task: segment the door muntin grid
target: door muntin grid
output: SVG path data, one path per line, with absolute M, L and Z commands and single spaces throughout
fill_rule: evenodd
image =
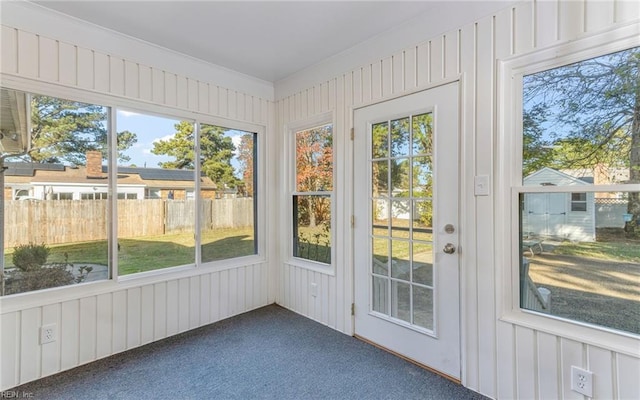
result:
M 371 258 L 370 278 L 371 313 L 389 319 L 396 323 L 432 333 L 434 329 L 433 228 L 433 112 L 425 112 L 379 122 L 371 125 L 369 145 L 370 198 L 371 212 L 370 250 Z

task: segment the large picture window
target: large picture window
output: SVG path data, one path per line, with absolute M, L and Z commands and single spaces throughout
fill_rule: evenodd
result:
M 324 264 L 331 264 L 332 258 L 332 226 L 333 174 L 333 124 L 326 123 L 318 126 L 297 130 L 293 132 L 295 147 L 295 175 L 294 189 L 292 197 L 292 208 L 293 234 L 292 253 L 294 257 Z
M 7 295 L 109 278 L 108 236 L 109 228 L 107 201 L 110 180 L 103 169 L 109 159 L 108 142 L 109 108 L 102 106 L 42 95 L 29 95 L 23 92 L 2 88 L 2 103 L 1 134 L 2 152 L 0 163 L 3 182 L 3 222 L 1 227 L 3 234 L 2 294 Z
M 0 242 L 4 248 L 0 271 L 2 296 L 156 271 L 176 267 L 194 267 L 207 263 L 258 254 L 257 220 L 258 216 L 257 133 L 200 123 L 196 121 L 104 106 L 2 88 L 2 112 L 0 136 L 0 173 L 3 190 L 0 218 Z M 238 124 L 248 129 L 254 125 Z
M 640 48 L 636 47 L 525 75 L 522 81 L 522 182 L 516 188 L 519 193 L 520 307 L 571 320 L 633 333 L 640 334 L 640 167 Z

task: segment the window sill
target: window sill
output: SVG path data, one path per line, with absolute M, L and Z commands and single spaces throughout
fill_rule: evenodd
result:
M 335 276 L 335 268 L 333 264 L 325 264 L 306 260 L 298 258 L 289 258 L 285 263 L 292 266 L 309 270 L 330 276 Z
M 630 333 L 622 331 L 618 331 L 597 326 L 530 311 L 517 309 L 505 312 L 499 321 L 527 328 L 537 331 L 576 341 L 577 342 L 584 343 L 635 357 L 640 357 L 640 336 Z

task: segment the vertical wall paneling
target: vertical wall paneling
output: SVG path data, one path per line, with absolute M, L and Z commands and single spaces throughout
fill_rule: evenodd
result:
M 614 2 L 614 7 L 615 9 L 614 14 L 615 22 L 624 22 L 629 21 L 636 20 L 640 14 L 640 2 L 631 0 L 619 0 Z
M 208 103 L 209 105 L 209 113 L 212 114 L 218 114 L 218 107 L 219 99 L 218 86 L 214 85 L 209 85 L 209 95 L 208 93 L 209 99 Z
M 210 274 L 206 274 L 201 276 L 200 285 L 200 301 L 199 305 L 200 311 L 199 321 L 200 325 L 204 325 L 212 322 L 211 319 L 211 278 Z
M 158 340 L 167 337 L 167 313 L 168 315 L 167 302 L 168 298 L 167 293 L 167 282 L 161 282 L 154 285 L 154 340 Z
M 430 46 L 429 41 L 421 44 L 416 47 L 416 62 L 417 66 L 416 77 L 418 86 L 423 86 L 429 83 L 430 71 L 430 65 L 429 54 Z
M 362 88 L 361 102 L 364 103 L 371 101 L 372 97 L 372 65 L 368 65 L 362 68 Z
M 180 312 L 179 301 L 179 286 L 177 280 L 173 280 L 168 282 L 167 283 L 167 296 L 166 300 L 167 316 L 167 336 L 173 335 L 179 332 L 179 316 Z
M 517 358 L 516 362 L 517 368 L 516 380 L 517 388 L 517 398 L 538 398 L 538 395 L 531 395 L 536 393 L 536 379 L 537 375 L 536 370 L 537 364 L 536 343 L 535 332 L 526 328 L 516 327 L 516 345 L 519 350 L 517 354 Z
M 59 371 L 60 369 L 60 341 L 56 341 L 54 342 L 45 344 L 41 346 L 41 372 L 42 376 L 50 375 Z M 59 327 L 60 325 L 60 304 L 53 304 L 42 307 L 42 319 L 41 326 L 52 324 L 54 324 Z
M 227 113 L 228 117 L 233 119 L 237 118 L 237 92 L 233 90 L 229 90 L 227 94 L 227 102 L 228 108 Z
M 527 2 L 516 5 L 513 9 L 513 15 L 514 17 L 512 23 L 515 31 L 512 37 L 514 38 L 514 44 L 515 52 L 519 54 L 530 51 L 534 48 L 534 29 L 533 25 L 534 17 L 534 7 L 533 3 L 525 3 Z M 545 22 L 543 29 L 546 30 L 551 30 L 554 25 L 552 21 L 550 22 Z
M 62 303 L 61 308 L 61 319 L 59 329 L 60 350 L 61 358 L 61 369 L 64 370 L 72 368 L 78 365 L 79 359 L 79 337 L 80 333 L 79 328 L 79 300 L 71 300 Z M 21 375 L 21 383 L 30 380 Z
M 353 96 L 352 100 L 349 105 L 353 105 L 360 104 L 363 102 L 362 96 L 363 92 L 362 85 L 363 76 L 362 67 L 353 71 L 352 76 L 352 86 Z
M 190 308 L 189 317 L 189 328 L 191 329 L 200 326 L 200 302 L 201 292 L 200 281 L 202 278 L 202 276 L 194 276 L 189 279 L 189 310 Z
M 382 66 L 383 60 L 371 64 L 371 100 L 379 100 L 382 96 L 382 87 L 383 83 L 382 70 Z
M 110 72 L 110 92 L 115 95 L 124 95 L 125 89 L 125 61 L 119 57 L 109 56 Z M 61 81 L 62 79 L 62 66 L 61 68 Z M 62 42 L 61 45 L 62 48 Z
M 404 63 L 403 90 L 411 90 L 415 88 L 417 84 L 417 46 L 412 48 L 408 49 L 403 52 Z
M 112 347 L 113 353 L 117 353 L 123 351 L 127 348 L 127 316 L 128 312 L 127 297 L 127 291 L 122 290 L 113 293 L 112 298 L 113 319 L 112 332 Z
M 34 34 L 22 31 L 19 31 L 17 36 L 18 40 L 18 74 L 32 78 L 38 78 L 38 58 L 39 54 L 38 47 L 38 37 Z
M 616 2 L 607 2 L 599 0 L 587 0 L 585 3 L 585 21 L 584 19 L 585 32 L 594 32 L 602 29 L 610 25 L 614 22 L 614 10 Z
M 220 294 L 219 298 L 220 310 L 220 318 L 222 319 L 227 317 L 230 315 L 229 308 L 229 288 L 231 283 L 229 279 L 229 270 L 224 270 L 220 272 Z
M 39 330 L 41 322 L 41 308 L 33 308 L 22 311 L 20 339 L 20 352 L 21 356 L 20 367 L 20 380 L 32 380 L 36 378 L 40 375 L 41 346 L 39 344 Z
M 125 60 L 124 63 L 124 69 L 125 89 L 124 94 L 128 97 L 135 98 L 139 98 L 139 71 L 138 64 Z
M 395 53 L 392 57 L 392 65 L 391 67 L 393 72 L 392 83 L 392 93 L 402 93 L 405 89 L 405 84 L 404 80 L 405 76 L 405 51 Z
M 589 371 L 593 372 L 596 383 L 593 387 L 593 398 L 598 399 L 615 399 L 614 392 L 612 352 L 601 348 L 590 346 L 587 351 L 587 364 L 586 366 Z M 636 376 L 640 377 L 640 373 Z
M 257 306 L 258 302 L 256 298 L 259 293 L 260 292 L 256 293 L 252 290 L 254 286 L 254 279 L 255 271 L 258 267 L 255 265 L 251 265 L 246 267 L 244 272 L 245 274 L 243 282 L 244 284 L 243 290 L 244 292 L 245 306 L 245 310 L 253 309 Z
M 390 96 L 393 92 L 395 74 L 393 70 L 393 57 L 387 57 L 382 60 L 380 65 L 381 83 L 381 92 L 379 97 L 386 97 Z M 376 92 L 376 96 L 378 95 Z
M 180 75 L 176 75 L 176 106 L 181 109 L 189 109 L 190 103 L 189 83 L 187 78 Z
M 165 82 L 166 84 L 165 72 L 156 68 L 152 68 L 152 100 L 154 103 L 165 104 L 166 102 L 166 91 Z
M 2 25 L 0 38 L 1 40 L 0 44 L 2 49 L 2 57 L 0 57 L 0 67 L 3 72 L 8 73 L 18 73 L 18 30 Z
M 488 367 L 495 365 L 496 360 L 495 325 L 495 280 L 489 266 L 493 265 L 493 241 L 492 237 L 494 216 L 492 210 L 493 199 L 488 196 L 480 196 L 475 199 L 476 209 L 484 211 L 477 213 L 475 222 L 472 226 L 476 231 L 476 252 L 478 258 L 477 271 L 477 286 L 476 291 L 480 294 L 477 298 L 478 318 L 479 367 L 479 388 L 482 393 L 495 393 L 495 380 L 493 371 Z M 475 162 L 477 175 L 491 175 L 493 170 L 493 154 L 492 149 L 494 126 L 493 122 L 495 93 L 494 18 L 486 18 L 478 22 L 476 33 L 476 109 L 475 122 L 476 142 L 484 145 L 476 147 Z
M 640 379 L 637 378 L 640 376 L 640 359 L 636 357 L 632 357 L 621 354 L 617 354 L 617 361 L 615 365 L 617 370 L 617 381 L 618 399 L 637 399 L 640 392 Z
M 39 37 L 39 55 L 38 59 L 39 63 L 39 68 L 38 75 L 41 79 L 52 82 L 56 82 L 59 78 L 58 71 L 58 63 L 59 65 L 58 56 L 58 41 L 44 37 Z M 6 57 L 3 51 L 2 58 Z
M 90 297 L 86 297 L 80 300 L 80 319 L 79 328 L 81 333 L 79 336 L 79 363 L 82 364 L 95 360 L 96 356 L 97 319 L 96 318 L 97 311 L 96 306 L 96 299 L 95 295 Z
M 498 322 L 496 331 L 497 342 L 501 343 L 497 348 L 496 358 L 497 362 L 494 368 L 496 368 L 495 378 L 497 383 L 496 394 L 497 398 L 511 399 L 516 398 L 516 375 L 515 371 L 516 367 L 515 362 L 517 353 L 515 343 L 515 327 L 510 324 Z M 469 366 L 473 374 L 468 377 L 473 379 L 478 370 L 474 370 L 474 365 Z M 467 357 L 478 357 L 474 354 L 468 354 Z M 478 366 L 480 369 L 480 362 L 474 359 Z M 478 344 L 474 343 L 475 347 Z
M 77 47 L 63 42 L 59 42 L 59 82 L 63 84 L 76 85 L 78 76 L 77 69 Z
M 93 86 L 96 91 L 103 92 L 108 92 L 110 87 L 110 62 L 109 57 L 105 54 L 94 51 L 94 82 Z
M 190 286 L 190 282 L 189 278 L 183 278 L 178 281 L 178 331 L 183 332 L 189 329 L 190 325 L 190 295 L 189 290 Z
M 559 374 L 557 356 L 559 354 L 558 345 L 558 340 L 556 336 L 540 332 L 536 334 L 537 340 L 537 372 L 538 376 L 537 381 L 537 392 L 540 399 L 551 399 L 560 397 L 559 382 Z
M 430 41 L 430 75 L 429 82 L 439 82 L 444 76 L 444 35 Z
M 198 94 L 199 85 L 197 80 L 186 78 L 187 86 L 187 108 L 190 110 L 195 111 L 199 110 L 199 92 Z
M 164 75 L 164 104 L 171 106 L 177 106 L 178 88 L 177 80 L 177 76 L 171 73 L 165 72 Z
M 459 30 L 449 32 L 443 36 L 444 46 L 443 50 L 444 52 L 444 76 L 447 78 L 451 78 L 457 76 L 459 72 L 458 60 L 459 52 L 459 42 L 458 40 Z
M 220 87 L 218 91 L 218 113 L 220 116 L 227 117 L 228 115 L 229 101 L 228 94 L 229 90 L 224 88 Z
M 93 51 L 85 48 L 77 48 L 77 66 L 78 72 L 77 81 L 77 85 L 82 88 L 92 90 L 94 83 L 94 56 Z
M 560 341 L 560 348 L 561 352 L 560 357 L 561 361 L 560 365 L 561 371 L 559 371 L 560 375 L 562 378 L 562 384 L 561 386 L 563 390 L 561 398 L 568 399 L 583 400 L 583 396 L 574 391 L 571 390 L 571 366 L 575 366 L 586 369 L 587 366 L 583 356 L 584 354 L 584 345 L 580 343 L 567 339 L 562 338 Z
M 477 267 L 475 235 L 471 227 L 475 226 L 475 207 L 471 206 L 476 199 L 470 191 L 462 191 L 462 205 L 464 212 L 461 212 L 461 243 L 465 243 L 465 267 L 461 268 L 461 273 L 464 274 L 461 280 L 461 293 L 467 293 L 461 306 L 462 315 L 461 322 L 461 332 L 465 346 L 462 352 L 463 359 L 462 378 L 466 385 L 475 390 L 479 390 L 478 377 L 479 364 L 478 355 L 478 318 L 477 289 L 476 285 L 477 277 Z M 461 160 L 473 160 L 475 156 L 475 124 L 476 78 L 475 68 L 476 48 L 476 28 L 475 24 L 463 28 L 461 32 L 461 71 L 465 77 L 462 82 L 465 95 L 462 120 L 463 124 L 462 128 L 464 133 L 461 137 Z M 475 165 L 471 162 L 464 162 L 461 166 L 465 169 L 461 171 L 461 187 L 465 187 L 465 177 L 475 175 Z M 430 60 L 424 59 L 429 64 Z M 425 49 L 425 55 L 429 53 Z
M 127 350 L 139 346 L 141 343 L 141 288 L 137 287 L 135 288 L 131 288 L 127 290 L 126 304 L 127 312 Z
M 113 307 L 112 293 L 105 293 L 97 296 L 96 313 L 96 358 L 102 358 L 112 354 L 112 337 L 113 315 L 114 312 Z
M 217 321 L 221 318 L 220 315 L 220 289 L 219 276 L 220 274 L 218 272 L 210 274 L 210 321 L 213 322 Z
M 534 43 L 537 48 L 543 48 L 554 43 L 558 40 L 558 5 L 556 1 L 533 1 L 535 28 Z
M 580 1 L 559 1 L 559 20 L 563 22 L 559 26 L 559 40 L 568 40 L 575 37 L 584 32 L 584 2 Z
M 153 97 L 152 95 L 153 91 L 152 74 L 152 70 L 150 67 L 143 65 L 138 65 L 139 83 L 139 99 L 147 101 L 152 101 Z
M 140 337 L 141 339 L 141 344 L 146 344 L 152 342 L 154 339 L 154 306 L 155 302 L 154 291 L 154 285 L 146 285 L 141 288 L 141 327 Z
M 0 315 L 0 345 L 2 349 L 2 357 L 0 357 L 0 384 L 2 388 L 8 388 L 16 386 L 19 382 L 20 350 L 20 312 L 13 312 Z

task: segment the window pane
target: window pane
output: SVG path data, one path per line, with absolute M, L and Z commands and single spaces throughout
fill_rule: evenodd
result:
M 409 156 L 409 116 L 401 119 L 391 121 L 391 137 L 390 135 L 391 143 L 391 157 Z
M 640 335 L 640 237 L 628 227 L 635 215 L 627 211 L 640 193 L 636 192 L 585 193 L 588 210 L 595 210 L 593 214 L 566 210 L 572 193 L 527 193 L 521 195 L 521 232 L 520 283 L 521 307 L 561 317 L 630 332 Z
M 388 145 L 389 137 L 389 122 L 385 122 L 381 123 L 372 125 L 372 156 L 374 159 L 381 158 L 385 158 L 389 157 Z
M 424 114 L 413 116 L 412 137 L 413 146 L 412 151 L 414 156 L 419 155 L 430 155 L 432 151 L 433 131 L 433 118 L 431 113 Z
M 322 126 L 302 131 L 296 132 L 295 136 L 296 144 L 296 191 L 303 192 L 331 191 L 333 187 L 333 159 L 332 136 L 332 124 Z
M 118 223 L 118 274 L 123 275 L 195 263 L 195 250 L 194 229 L 196 213 L 194 199 L 189 199 L 188 192 L 194 190 L 194 126 L 192 122 L 119 110 L 117 114 L 117 130 L 121 138 L 135 145 L 120 151 L 118 162 L 118 199 L 117 203 Z M 212 186 L 211 181 L 202 178 L 203 191 Z
M 296 257 L 328 264 L 331 264 L 331 248 L 332 244 L 331 231 L 331 199 L 329 195 L 297 195 L 293 197 L 293 219 L 294 223 L 293 252 L 293 256 Z
M 208 178 L 215 185 L 207 189 L 201 185 L 202 210 L 200 219 L 201 223 L 201 238 L 202 262 L 206 262 L 256 254 L 257 252 L 255 213 L 256 207 L 256 142 L 257 134 L 208 125 L 201 125 L 201 149 L 203 180 Z
M 633 128 L 633 120 L 638 118 L 637 101 L 640 48 L 636 47 L 628 50 L 525 76 L 523 80 L 524 103 L 523 108 L 523 170 L 524 184 L 547 185 L 557 185 L 560 178 L 543 179 L 537 175 L 548 175 L 547 169 L 558 172 L 565 181 L 583 181 L 595 185 L 640 183 L 640 153 L 636 150 L 640 144 L 640 132 Z
M 4 174 L 4 248 L 2 289 L 5 295 L 105 279 L 109 277 L 107 202 L 109 182 L 106 172 L 108 125 L 108 108 L 101 106 L 41 95 L 32 95 L 29 102 L 26 93 L 2 89 L 2 110 L 10 112 L 13 118 L 1 118 L 3 135 L 0 139 L 3 156 L 8 156 L 0 167 L 6 167 Z M 31 125 L 31 149 L 24 153 L 29 142 L 27 124 L 29 117 Z M 23 155 L 10 157 L 18 152 Z

